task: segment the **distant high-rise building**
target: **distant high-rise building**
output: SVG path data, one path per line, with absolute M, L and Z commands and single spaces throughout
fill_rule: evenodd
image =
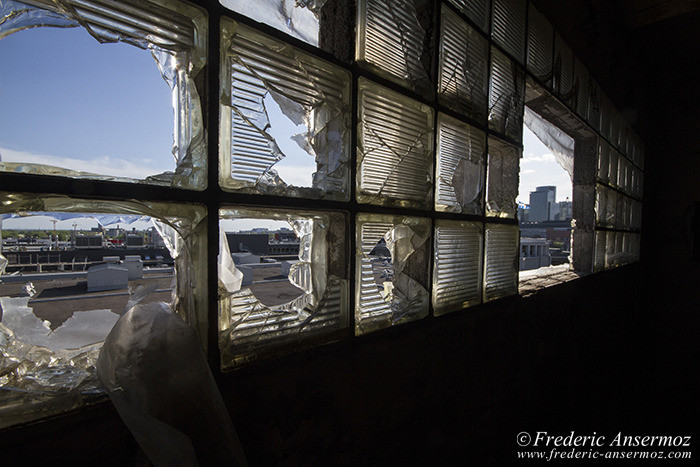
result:
M 554 215 L 558 212 L 558 207 L 556 204 L 556 186 L 539 186 L 534 192 L 530 192 L 530 203 L 529 222 L 538 222 L 552 220 L 554 219 Z
M 557 203 L 559 212 L 556 220 L 567 220 L 572 218 L 572 202 L 567 198 L 566 200 L 561 202 Z

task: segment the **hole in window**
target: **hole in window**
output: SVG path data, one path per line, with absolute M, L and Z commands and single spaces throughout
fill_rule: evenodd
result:
M 227 209 L 220 212 L 219 292 L 219 333 L 223 369 L 236 366 L 264 355 L 286 351 L 289 346 L 312 343 L 324 339 L 347 327 L 347 258 L 345 232 L 346 217 L 339 213 L 311 212 L 288 212 L 248 209 Z
M 520 271 L 530 271 L 548 267 L 569 264 L 571 253 L 572 185 L 574 140 L 559 129 L 526 107 L 523 131 L 524 155 L 521 161 L 520 180 L 518 199 L 518 216 L 520 227 Z M 521 279 L 529 277 L 529 273 L 521 274 Z
M 100 397 L 103 391 L 96 373 L 95 364 L 105 338 L 121 315 L 137 304 L 164 302 L 187 321 L 196 327 L 195 308 L 206 304 L 193 296 L 204 288 L 201 266 L 196 266 L 190 259 L 202 253 L 200 242 L 192 242 L 197 223 L 205 216 L 195 208 L 157 203 L 150 205 L 133 202 L 122 203 L 74 200 L 63 197 L 35 197 L 20 195 L 2 195 L 3 206 L 0 212 L 0 385 L 0 426 L 7 426 L 76 407 Z M 35 210 L 40 206 L 47 210 Z
M 5 2 L 0 10 L 0 62 L 13 65 L 0 68 L 0 170 L 14 172 L 170 185 L 187 188 L 203 188 L 206 170 L 201 109 L 195 78 L 204 65 L 203 16 L 197 9 L 172 2 L 173 11 L 147 2 L 124 1 L 128 5 L 113 6 L 68 0 L 64 8 L 47 1 L 25 3 Z

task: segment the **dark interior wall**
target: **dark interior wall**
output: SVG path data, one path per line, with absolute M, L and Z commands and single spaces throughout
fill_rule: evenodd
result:
M 652 435 L 677 434 L 698 436 L 697 338 L 699 329 L 698 262 L 690 262 L 689 221 L 694 203 L 700 200 L 698 144 L 697 95 L 691 86 L 679 87 L 683 64 L 661 61 L 661 51 L 645 65 L 624 42 L 606 59 L 590 52 L 601 43 L 577 38 L 576 20 L 590 2 L 543 2 L 543 12 L 553 14 L 553 23 L 571 24 L 573 51 L 594 58 L 588 68 L 602 76 L 629 77 L 628 84 L 606 88 L 615 102 L 636 118 L 635 128 L 647 144 L 645 178 L 642 262 L 547 289 L 531 297 L 508 299 L 472 310 L 410 324 L 375 334 L 264 362 L 223 376 L 221 388 L 251 465 L 347 465 L 409 462 L 435 465 L 455 460 L 502 464 L 515 458 L 517 433 L 522 431 L 575 432 L 614 435 L 619 431 Z M 135 442 L 109 404 L 0 433 L 3 463 L 65 465 L 123 465 L 141 461 Z M 613 62 L 621 57 L 623 63 L 617 71 Z M 599 31 L 600 42 L 608 43 L 607 36 Z

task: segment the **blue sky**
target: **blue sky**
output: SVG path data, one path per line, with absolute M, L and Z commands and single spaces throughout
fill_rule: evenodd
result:
M 162 77 L 150 52 L 125 44 L 100 44 L 82 28 L 36 28 L 18 32 L 0 40 L 0 153 L 4 161 L 28 161 L 111 175 L 140 178 L 172 169 L 176 166 L 171 152 L 173 139 L 173 114 L 170 88 Z

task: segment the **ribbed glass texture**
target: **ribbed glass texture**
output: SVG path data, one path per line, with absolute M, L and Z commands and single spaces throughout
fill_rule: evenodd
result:
M 577 58 L 574 65 L 574 85 L 576 90 L 575 99 L 575 111 L 580 117 L 585 119 L 588 111 L 588 97 L 589 77 L 588 72 L 581 62 Z
M 518 252 L 519 230 L 517 225 L 486 224 L 485 240 L 486 244 L 486 250 L 484 274 L 484 302 L 518 293 Z
M 491 55 L 491 70 L 489 100 L 489 111 L 488 120 L 490 129 L 510 137 L 517 141 L 521 141 L 522 135 L 525 82 L 525 72 L 496 48 L 492 46 Z
M 484 32 L 488 32 L 490 16 L 490 0 L 449 0 L 449 2 L 456 6 L 465 14 Z
M 526 29 L 526 0 L 493 0 L 493 11 L 492 34 L 493 40 L 505 50 L 518 60 L 518 62 L 523 63 L 525 45 Z
M 428 252 L 430 237 L 430 220 L 425 218 L 372 214 L 358 214 L 357 219 L 356 297 L 355 328 L 357 334 L 361 334 L 425 317 L 428 312 L 429 297 L 428 288 Z
M 570 94 L 572 90 L 573 80 L 573 63 L 574 61 L 573 52 L 559 34 L 555 34 L 554 51 L 554 73 L 553 90 L 568 103 L 570 103 Z
M 553 28 L 547 19 L 530 2 L 529 9 L 528 29 L 527 42 L 527 69 L 536 77 L 549 87 L 552 74 L 553 36 Z
M 441 103 L 456 111 L 483 122 L 486 118 L 488 106 L 488 42 L 483 36 L 443 5 L 442 12 L 442 30 L 440 48 L 439 77 L 439 96 Z
M 436 316 L 452 311 L 481 303 L 482 297 L 482 282 L 481 278 L 482 270 L 481 260 L 482 256 L 483 228 L 481 223 L 443 220 L 436 220 L 435 235 L 433 282 L 433 302 L 434 312 Z
M 437 154 L 437 196 L 435 202 L 435 209 L 439 211 L 459 212 L 478 215 L 483 215 L 483 191 L 484 181 L 486 136 L 484 132 L 471 126 L 443 114 L 439 112 L 438 117 Z
M 430 80 L 421 60 L 424 50 L 426 35 L 417 18 L 417 12 L 413 0 L 357 0 L 357 28 L 356 59 L 361 65 L 373 70 L 402 85 L 419 92 L 433 94 Z
M 432 204 L 433 137 L 433 111 L 430 107 L 364 79 L 359 80 L 359 115 L 357 201 L 364 203 L 390 205 L 404 207 L 429 208 Z
M 606 244 L 606 231 L 595 231 L 595 241 L 594 264 L 594 271 L 599 272 L 605 270 Z
M 221 185 L 228 189 L 251 193 L 349 200 L 350 116 L 350 74 L 342 69 L 239 24 L 225 23 L 224 40 L 222 82 L 222 131 L 220 159 L 222 168 Z M 286 124 L 303 125 L 304 129 L 300 134 L 286 136 L 294 140 L 303 149 L 309 161 L 293 159 L 284 162 L 286 173 L 277 165 L 289 157 L 280 147 L 285 147 L 272 136 Z M 284 180 L 288 173 L 297 178 L 310 180 L 310 186 L 297 186 Z M 272 106 L 277 107 L 283 116 L 271 118 Z M 297 162 L 289 170 L 285 167 L 293 161 Z
M 607 183 L 609 179 L 609 172 L 610 168 L 609 165 L 610 149 L 608 144 L 603 140 L 599 139 L 598 151 L 597 166 L 597 175 L 600 180 Z
M 521 149 L 493 137 L 489 137 L 488 142 L 487 186 L 486 205 L 486 216 L 498 217 L 515 218 L 517 210 L 516 198 L 518 193 L 519 181 L 519 162 L 521 155 Z

